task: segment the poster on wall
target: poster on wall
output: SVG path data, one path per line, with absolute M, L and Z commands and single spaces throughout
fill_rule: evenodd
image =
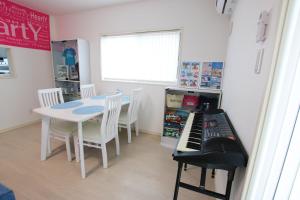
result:
M 179 85 L 180 87 L 191 88 L 197 88 L 199 84 L 200 63 L 201 62 L 183 62 L 181 67 L 180 70 Z
M 50 50 L 50 32 L 49 15 L 30 9 L 7 0 L 0 0 L 0 44 L 29 48 L 35 49 Z
M 223 72 L 224 64 L 223 62 L 203 62 L 202 65 L 201 79 L 200 83 L 199 88 L 206 88 L 217 89 L 221 89 L 222 77 Z

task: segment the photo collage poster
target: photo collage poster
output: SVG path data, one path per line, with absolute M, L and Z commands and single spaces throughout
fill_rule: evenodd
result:
M 223 62 L 201 62 L 203 63 L 197 62 L 183 62 L 181 67 L 180 70 L 180 74 L 179 85 L 180 87 L 196 89 L 199 88 L 217 89 L 221 89 L 222 79 L 224 64 Z
M 197 88 L 199 84 L 200 66 L 200 62 L 183 62 L 180 71 L 180 85 L 181 87 L 190 88 Z
M 224 65 L 223 62 L 203 62 L 202 65 L 202 71 L 200 84 L 200 88 L 208 88 L 217 89 L 221 89 L 222 78 L 223 66 Z

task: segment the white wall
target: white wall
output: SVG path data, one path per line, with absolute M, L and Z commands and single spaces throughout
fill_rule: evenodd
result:
M 52 74 L 52 64 L 50 51 L 39 50 L 8 46 L 1 45 L 1 47 L 7 47 L 11 49 L 11 53 L 14 70 L 16 75 L 12 78 L 0 79 L 0 133 L 8 129 L 35 121 L 39 119 L 38 115 L 32 113 L 32 109 L 39 107 L 37 95 L 37 89 L 52 87 L 53 83 Z M 51 18 L 50 22 L 51 26 L 51 36 L 55 35 L 54 22 Z
M 260 110 L 269 76 L 273 50 L 275 42 L 276 32 L 279 14 L 280 0 L 240 0 L 231 19 L 233 23 L 232 33 L 229 39 L 227 52 L 225 73 L 223 89 L 223 99 L 222 106 L 227 112 L 248 153 L 250 155 L 255 137 L 255 133 L 260 113 Z M 268 37 L 264 44 L 256 44 L 256 38 L 257 22 L 260 12 L 264 10 L 271 11 L 270 25 L 268 28 Z M 232 192 L 232 199 L 240 200 L 245 169 L 237 171 Z M 256 60 L 256 54 L 259 47 L 265 48 L 261 74 L 257 74 L 253 73 Z M 218 170 L 216 178 L 216 184 L 217 190 L 222 191 L 226 183 L 226 175 Z
M 99 40 L 101 34 L 110 34 L 123 33 L 152 30 L 162 30 L 178 28 L 183 29 L 182 48 L 181 60 L 194 60 L 198 61 L 215 59 L 216 60 L 225 60 L 228 32 L 228 19 L 217 14 L 214 5 L 214 1 L 208 0 L 153 0 L 108 7 L 100 9 L 68 15 L 55 17 L 57 33 L 57 40 L 70 39 L 80 37 L 89 40 L 91 52 L 91 66 L 92 82 L 97 84 L 97 90 L 103 92 L 111 92 L 118 88 L 125 92 L 129 92 L 133 88 L 140 86 L 144 87 L 144 95 L 141 120 L 140 125 L 142 129 L 150 133 L 160 134 L 162 131 L 162 126 L 164 107 L 164 86 L 114 82 L 102 82 L 100 76 L 100 47 Z
M 51 55 L 49 51 L 38 50 L 15 47 L 10 47 L 11 49 L 12 60 L 16 76 L 13 78 L 0 79 L 0 92 L 1 96 L 0 101 L 0 131 L 31 122 L 38 119 L 38 116 L 31 112 L 32 109 L 39 107 L 37 95 L 37 89 L 51 87 L 52 83 L 51 59 Z

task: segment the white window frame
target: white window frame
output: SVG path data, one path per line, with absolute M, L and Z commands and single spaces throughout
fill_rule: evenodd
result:
M 180 28 L 173 28 L 175 29 L 171 29 L 163 30 L 165 29 L 153 30 L 139 31 L 133 32 L 113 33 L 100 35 L 99 41 L 100 57 L 99 61 L 100 63 L 100 80 L 103 82 L 113 82 L 118 83 L 116 82 L 123 83 L 135 83 L 151 85 L 155 85 L 172 86 L 177 86 L 178 82 L 179 71 L 181 62 L 181 50 L 182 46 L 183 30 Z M 128 35 L 133 34 L 131 35 L 147 33 L 166 32 L 169 32 L 167 31 L 173 32 L 178 31 L 180 36 L 179 40 L 178 59 L 178 63 L 176 72 L 176 81 L 168 82 L 170 81 L 152 81 L 142 80 L 138 80 L 130 79 L 132 80 L 125 79 L 121 79 L 105 78 L 103 77 L 102 70 L 103 70 L 101 62 L 101 38 L 107 36 L 117 36 Z

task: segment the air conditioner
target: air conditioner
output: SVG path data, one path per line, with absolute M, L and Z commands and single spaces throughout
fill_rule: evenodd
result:
M 218 13 L 221 14 L 230 15 L 232 14 L 234 9 L 237 2 L 237 0 L 216 0 L 216 8 Z

